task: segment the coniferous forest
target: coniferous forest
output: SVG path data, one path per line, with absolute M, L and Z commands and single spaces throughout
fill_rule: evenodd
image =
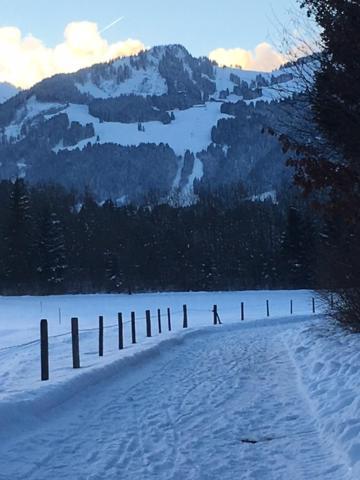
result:
M 1 259 L 1 294 L 43 294 L 93 292 L 127 292 L 170 290 L 221 290 L 271 288 L 305 288 L 318 286 L 319 280 L 315 273 L 318 268 L 317 249 L 326 247 L 320 231 L 323 227 L 315 217 L 312 210 L 306 207 L 290 193 L 278 202 L 249 200 L 240 194 L 241 188 L 234 188 L 211 193 L 199 192 L 199 201 L 187 207 L 172 207 L 168 205 L 116 206 L 111 200 L 99 205 L 93 198 L 90 192 L 86 192 L 80 204 L 75 195 L 55 185 L 28 187 L 22 179 L 13 182 L 3 181 L 0 185 Z

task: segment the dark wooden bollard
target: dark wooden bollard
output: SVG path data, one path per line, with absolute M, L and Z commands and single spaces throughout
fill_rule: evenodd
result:
M 244 321 L 244 302 L 241 302 L 241 321 Z
M 124 337 L 123 324 L 123 320 L 122 313 L 118 313 L 118 346 L 119 350 L 125 349 L 124 348 Z
M 270 317 L 270 311 L 269 304 L 269 300 L 266 301 L 267 316 L 268 317 Z
M 315 299 L 313 296 L 312 301 L 312 310 L 315 315 L 316 312 Z
M 218 316 L 217 309 L 217 305 L 214 305 L 213 308 L 213 324 L 216 325 L 217 325 Z
M 167 313 L 168 323 L 168 327 L 169 333 L 172 329 L 171 320 L 171 315 L 170 308 L 167 308 Z
M 131 312 L 131 324 L 132 340 L 132 344 L 136 344 L 136 323 L 135 312 Z
M 183 307 L 183 327 L 184 329 L 188 328 L 188 320 L 187 307 L 185 304 Z
M 79 325 L 78 318 L 72 318 L 71 321 L 72 342 L 72 346 L 73 368 L 75 369 L 79 369 L 80 367 L 80 360 L 79 339 Z
M 334 309 L 334 296 L 332 293 L 330 299 L 331 309 Z
M 151 322 L 151 314 L 150 310 L 147 310 L 146 313 L 146 326 L 147 336 L 149 339 L 152 335 Z
M 160 335 L 162 332 L 161 314 L 161 310 L 159 308 L 157 312 L 158 316 L 158 331 Z
M 41 357 L 41 381 L 45 381 L 49 380 L 49 363 L 48 340 L 48 323 L 46 319 L 41 320 L 40 327 L 40 335 Z
M 99 356 L 102 357 L 103 357 L 104 351 L 104 323 L 103 316 L 99 316 Z
M 293 300 L 290 300 L 290 314 L 293 315 Z

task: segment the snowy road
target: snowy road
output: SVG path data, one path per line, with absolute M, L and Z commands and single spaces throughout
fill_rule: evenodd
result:
M 62 479 L 85 480 L 151 480 L 235 480 L 298 480 L 302 479 L 345 480 L 352 478 L 346 468 L 334 454 L 330 445 L 323 442 L 300 386 L 296 371 L 282 337 L 284 331 L 298 328 L 294 321 L 273 326 L 253 323 L 246 328 L 230 327 L 194 332 L 178 339 L 178 345 L 165 346 L 143 358 L 139 364 L 88 388 L 65 403 L 51 410 L 39 420 L 36 428 L 8 440 L 0 449 L 0 480 L 58 480 Z

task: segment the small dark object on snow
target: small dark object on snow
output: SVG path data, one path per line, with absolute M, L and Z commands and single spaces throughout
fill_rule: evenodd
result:
M 256 444 L 260 443 L 269 442 L 275 439 L 271 438 L 270 436 L 269 438 L 265 438 L 257 440 L 249 439 L 241 439 L 241 443 L 250 444 Z

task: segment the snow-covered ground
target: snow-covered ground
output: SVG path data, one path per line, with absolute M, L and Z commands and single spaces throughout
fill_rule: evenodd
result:
M 229 479 L 284 480 L 291 479 L 352 480 L 360 477 L 360 433 L 359 399 L 360 337 L 347 335 L 322 315 L 312 315 L 312 292 L 279 292 L 186 293 L 124 296 L 108 295 L 23 298 L 4 297 L 0 299 L 1 322 L 0 337 L 4 349 L 0 351 L 0 455 L 1 461 L 0 480 L 42 480 L 51 477 L 56 480 L 73 478 L 77 480 L 136 479 Z M 39 382 L 38 322 L 41 317 L 49 319 L 50 335 L 65 335 L 50 338 L 50 382 Z M 119 310 L 127 323 L 132 310 L 137 312 L 138 344 L 131 346 L 129 327 L 126 323 L 125 351 L 117 351 L 116 317 Z M 71 343 L 68 334 L 70 316 L 78 316 L 82 330 L 80 343 L 82 370 L 71 370 Z M 172 308 L 173 332 L 158 335 L 156 325 L 156 308 L 164 312 L 167 307 Z M 106 317 L 105 358 L 97 357 L 97 317 L 100 313 Z M 144 310 L 152 310 L 154 338 L 144 338 Z M 182 304 L 188 304 L 190 329 L 182 330 Z M 212 304 L 217 304 L 223 325 L 212 326 Z M 245 302 L 245 322 L 240 322 L 240 303 Z M 270 318 L 266 318 L 266 299 L 270 300 Z M 294 316 L 289 315 L 291 298 L 294 306 Z M 18 346 L 33 340 L 37 343 Z M 163 326 L 166 331 L 166 319 L 164 315 Z M 318 313 L 322 307 L 317 300 Z
M 174 110 L 175 120 L 166 126 L 161 121 L 144 122 L 145 131 L 139 131 L 137 123 L 103 122 L 89 114 L 89 106 L 72 104 L 63 110 L 68 116 L 70 122 L 78 122 L 83 125 L 90 123 L 94 124 L 95 136 L 90 139 L 86 139 L 71 147 L 58 146 L 55 151 L 63 149 L 70 150 L 77 148 L 83 149 L 89 143 L 113 143 L 127 146 L 136 146 L 142 143 L 169 144 L 177 155 L 184 155 L 187 149 L 195 153 L 206 149 L 211 142 L 211 129 L 222 118 L 230 118 L 229 115 L 221 113 L 221 103 L 212 102 L 190 108 L 186 110 Z M 46 118 L 49 118 L 55 114 L 51 114 Z
M 241 302 L 245 304 L 245 317 L 247 321 L 266 317 L 266 300 L 269 299 L 271 318 L 289 315 L 291 298 L 294 302 L 294 313 L 302 315 L 312 312 L 312 295 L 309 291 L 285 292 L 255 292 L 186 293 L 174 293 L 130 295 L 86 295 L 38 297 L 0 297 L 0 399 L 8 399 L 25 392 L 30 392 L 31 397 L 45 390 L 39 379 L 39 322 L 43 317 L 49 321 L 50 351 L 50 370 L 51 384 L 55 385 L 77 375 L 71 368 L 71 356 L 70 319 L 78 316 L 81 333 L 80 344 L 82 365 L 84 369 L 80 374 L 92 368 L 96 369 L 123 356 L 132 355 L 147 346 L 157 343 L 160 338 L 157 334 L 157 309 L 161 309 L 163 325 L 167 325 L 166 310 L 171 309 L 173 331 L 178 331 L 182 329 L 184 303 L 188 305 L 189 327 L 194 328 L 211 325 L 213 321 L 212 307 L 217 304 L 221 320 L 226 324 L 239 322 Z M 105 357 L 100 362 L 97 350 L 98 318 L 101 314 L 104 318 L 105 326 Z M 117 347 L 117 316 L 120 311 L 123 315 L 126 350 L 119 354 Z M 151 309 L 154 334 L 154 338 L 150 342 L 146 339 L 145 320 L 146 309 Z M 130 314 L 133 310 L 136 314 L 138 346 L 134 348 L 131 343 Z

